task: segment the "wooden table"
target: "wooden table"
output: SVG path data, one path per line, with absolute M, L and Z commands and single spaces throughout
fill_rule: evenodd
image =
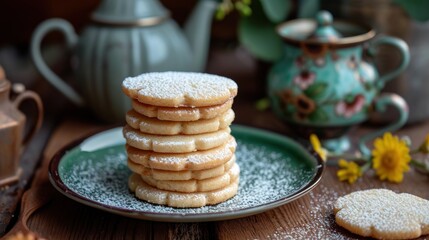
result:
M 116 215 L 92 208 L 69 199 L 54 189 L 48 181 L 47 167 L 52 156 L 62 147 L 74 140 L 109 127 L 91 119 L 79 117 L 78 110 L 68 112 L 59 123 L 50 137 L 43 154 L 42 160 L 30 187 L 23 196 L 19 217 L 8 234 L 13 234 L 19 231 L 30 231 L 45 239 L 182 239 L 353 239 L 359 237 L 343 229 L 335 224 L 332 207 L 337 198 L 353 191 L 374 188 L 385 188 L 400 192 L 408 192 L 424 198 L 429 199 L 429 176 L 413 171 L 407 172 L 403 183 L 397 184 L 379 181 L 372 173 L 368 173 L 356 183 L 352 185 L 338 181 L 336 176 L 337 166 L 328 166 L 320 183 L 315 189 L 306 195 L 290 203 L 263 213 L 243 218 L 225 221 L 196 223 L 168 223 L 137 220 Z M 288 135 L 286 128 L 270 111 L 258 112 L 248 100 L 234 103 L 234 108 L 237 116 L 235 122 L 276 132 L 281 134 Z M 416 143 L 421 141 L 429 130 L 429 122 L 407 127 L 400 131 L 398 135 L 409 135 Z M 374 129 L 370 126 L 364 126 L 350 133 L 355 140 L 364 133 Z

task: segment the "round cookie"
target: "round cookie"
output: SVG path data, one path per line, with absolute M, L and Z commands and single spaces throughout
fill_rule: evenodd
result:
M 140 175 L 146 176 L 150 176 L 152 178 L 156 180 L 193 180 L 191 179 L 200 180 L 215 177 L 222 175 L 228 171 L 235 163 L 235 155 L 233 155 L 231 159 L 224 164 L 222 164 L 213 168 L 202 170 L 195 170 L 173 171 L 162 170 L 156 169 L 148 168 L 142 165 L 138 164 L 134 162 L 130 159 L 128 159 L 127 164 L 130 170 Z
M 202 119 L 210 119 L 216 117 L 225 112 L 232 107 L 233 100 L 232 98 L 223 103 L 223 104 L 205 107 L 160 107 L 141 103 L 136 100 L 132 100 L 132 108 L 137 112 L 148 117 L 155 118 L 160 120 L 173 121 L 196 121 Z
M 237 194 L 238 188 L 238 184 L 239 178 L 229 185 L 223 188 L 211 191 L 204 192 L 190 193 L 182 193 L 171 191 L 162 190 L 152 187 L 144 182 L 139 175 L 134 173 L 130 177 L 128 183 L 130 190 L 135 193 L 136 197 L 140 199 L 151 203 L 170 206 L 170 207 L 185 208 L 202 207 L 208 205 L 212 205 L 220 203 L 225 201 L 233 197 Z
M 223 145 L 219 147 L 203 151 L 199 151 L 188 153 L 160 153 L 142 150 L 126 145 L 126 150 L 128 157 L 134 162 L 149 168 L 172 171 L 193 170 L 200 170 L 213 168 L 222 165 L 231 159 L 235 152 L 237 144 L 234 138 L 230 136 L 229 140 Z
M 231 131 L 229 127 L 215 132 L 192 135 L 173 135 L 169 136 L 146 134 L 132 128 L 127 125 L 123 129 L 123 134 L 126 140 L 126 143 L 131 146 L 143 150 L 147 150 L 164 153 L 184 153 L 211 149 L 223 145 L 230 137 L 230 133 Z
M 202 73 L 186 72 L 153 72 L 149 73 L 145 73 L 135 77 L 129 77 L 124 80 L 122 84 L 122 88 L 124 93 L 131 98 L 136 99 L 140 102 L 145 104 L 164 107 L 203 107 L 217 105 L 221 104 L 236 96 L 237 92 L 237 84 L 232 80 L 228 78 L 216 75 Z
M 354 233 L 362 236 L 383 239 L 407 239 L 416 238 L 422 235 L 429 234 L 429 201 L 413 195 L 405 193 L 398 194 L 392 191 L 385 189 L 370 189 L 372 190 L 357 191 L 339 198 L 334 205 L 335 219 L 337 224 Z
M 231 184 L 233 182 L 239 177 L 240 170 L 238 165 L 235 163 L 232 168 L 225 173 L 219 176 L 211 178 L 199 180 L 156 180 L 149 176 L 141 175 L 142 180 L 146 183 L 150 185 L 159 189 L 178 192 L 185 192 L 189 193 L 194 192 L 204 192 L 219 189 Z
M 133 110 L 130 110 L 126 115 L 126 121 L 128 125 L 135 129 L 139 129 L 143 133 L 153 134 L 160 135 L 175 135 L 186 134 L 184 135 L 199 134 L 213 132 L 227 128 L 231 124 L 235 117 L 235 115 L 232 109 L 229 110 L 217 117 L 210 119 L 194 121 L 179 122 L 175 121 L 163 121 L 156 118 L 151 118 L 140 114 Z

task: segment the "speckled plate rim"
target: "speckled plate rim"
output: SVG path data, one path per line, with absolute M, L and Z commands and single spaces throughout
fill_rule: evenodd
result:
M 58 151 L 53 157 L 49 165 L 49 179 L 54 188 L 67 197 L 78 202 L 91 207 L 127 217 L 139 219 L 166 222 L 201 222 L 225 220 L 240 218 L 253 215 L 267 211 L 295 200 L 303 196 L 316 187 L 319 183 L 326 167 L 325 163 L 318 154 L 311 150 L 307 150 L 298 143 L 289 138 L 273 132 L 241 125 L 233 124 L 231 127 L 233 132 L 238 132 L 256 138 L 269 139 L 285 146 L 294 148 L 314 162 L 314 172 L 312 178 L 295 191 L 277 200 L 251 207 L 240 209 L 220 212 L 180 214 L 147 212 L 145 211 L 139 211 L 103 204 L 83 196 L 69 188 L 61 179 L 59 173 L 59 166 L 61 161 L 68 151 L 80 145 L 85 141 L 94 137 L 99 136 L 108 132 L 120 131 L 123 127 L 118 127 L 95 133 L 75 141 L 67 145 Z

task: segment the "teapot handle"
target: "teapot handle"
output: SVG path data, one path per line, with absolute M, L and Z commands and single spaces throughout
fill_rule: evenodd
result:
M 33 138 L 35 134 L 40 128 L 42 124 L 43 116 L 43 106 L 42 101 L 39 96 L 35 92 L 31 91 L 26 91 L 21 93 L 14 99 L 13 103 L 18 110 L 20 104 L 25 100 L 29 99 L 34 101 L 36 105 L 37 109 L 37 117 L 35 121 L 30 130 L 24 138 L 23 143 L 21 144 L 25 145 Z
M 387 81 L 391 80 L 396 77 L 405 70 L 408 65 L 410 61 L 410 57 L 409 48 L 406 42 L 398 38 L 394 37 L 386 36 L 382 36 L 372 42 L 368 50 L 368 53 L 373 56 L 375 56 L 377 49 L 380 45 L 389 45 L 395 47 L 399 52 L 402 58 L 400 63 L 398 67 L 391 71 L 378 78 L 375 83 L 378 89 L 382 89 Z
M 399 118 L 395 121 L 384 127 L 374 132 L 372 132 L 361 137 L 359 141 L 359 149 L 364 156 L 371 156 L 371 151 L 367 147 L 365 143 L 377 137 L 382 135 L 386 132 L 392 132 L 397 130 L 403 126 L 406 122 L 408 118 L 409 113 L 408 106 L 405 100 L 400 96 L 396 94 L 390 93 L 383 93 L 376 98 L 373 106 L 373 110 L 380 112 L 385 112 L 387 106 L 391 105 L 397 109 L 399 113 Z
M 61 92 L 70 100 L 78 106 L 82 106 L 84 102 L 82 97 L 72 88 L 63 80 L 48 67 L 42 56 L 41 51 L 41 43 L 43 39 L 50 31 L 57 30 L 64 34 L 66 42 L 67 48 L 71 50 L 77 45 L 78 38 L 74 30 L 72 25 L 68 22 L 62 19 L 50 19 L 41 23 L 36 29 L 32 36 L 31 43 L 31 52 L 32 58 L 36 67 L 45 78 L 55 87 Z

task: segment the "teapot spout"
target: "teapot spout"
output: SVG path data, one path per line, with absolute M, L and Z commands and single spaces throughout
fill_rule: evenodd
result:
M 213 20 L 213 15 L 218 5 L 217 1 L 211 0 L 199 0 L 197 5 L 194 9 L 192 13 L 185 24 L 184 31 L 187 38 L 192 51 L 193 61 L 193 70 L 199 72 L 203 71 L 206 65 L 209 45 L 210 36 L 212 20 Z

